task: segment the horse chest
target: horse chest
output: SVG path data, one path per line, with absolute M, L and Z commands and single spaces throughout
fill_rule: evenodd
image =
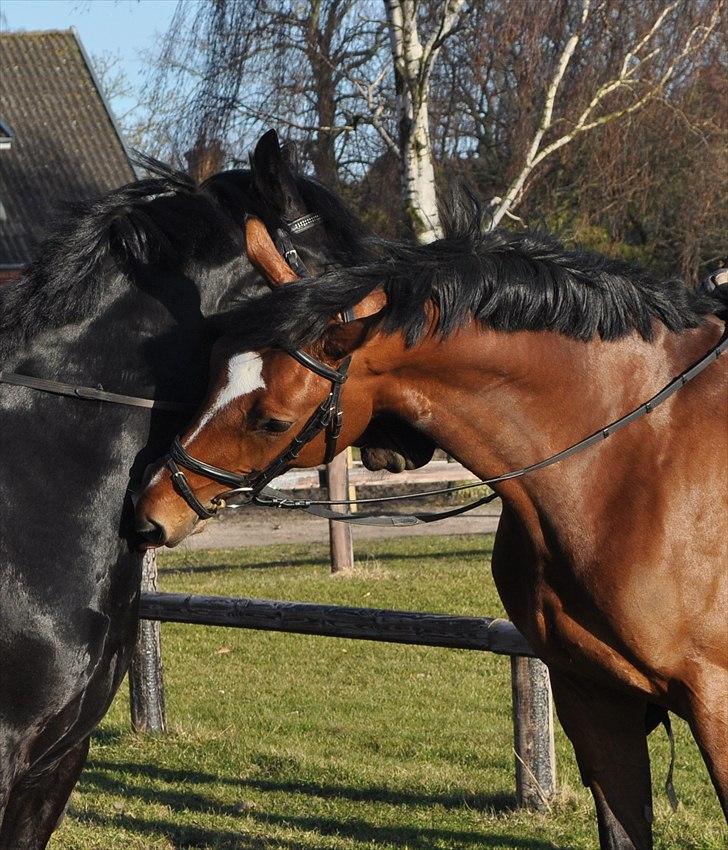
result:
M 649 589 L 638 589 L 615 593 L 613 583 L 594 564 L 591 568 L 554 558 L 552 554 L 536 545 L 520 527 L 515 517 L 504 511 L 494 548 L 493 573 L 501 597 L 510 617 L 541 657 L 552 667 L 634 689 L 655 695 L 662 690 L 652 674 L 649 678 L 644 671 L 655 666 L 643 651 L 629 609 L 643 607 L 638 594 L 644 593 L 644 604 L 648 604 Z

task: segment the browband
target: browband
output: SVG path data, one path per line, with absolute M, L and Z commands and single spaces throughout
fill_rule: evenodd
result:
M 347 375 L 331 367 L 303 351 L 298 349 L 288 348 L 284 348 L 283 350 L 302 365 L 318 375 L 331 381 L 336 384 L 344 383 L 347 379 Z M 351 321 L 349 319 L 344 321 Z
M 301 233 L 315 226 L 323 223 L 323 217 L 317 214 L 307 214 L 290 222 L 284 222 L 288 230 L 292 233 Z

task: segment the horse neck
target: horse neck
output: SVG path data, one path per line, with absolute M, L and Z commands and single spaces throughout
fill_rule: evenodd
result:
M 78 321 L 36 332 L 25 345 L 3 358 L 3 369 L 81 385 L 100 386 L 109 391 L 132 395 L 159 395 L 164 385 L 175 384 L 167 390 L 185 395 L 187 386 L 195 377 L 174 366 L 183 366 L 187 349 L 194 347 L 200 334 L 201 317 L 197 308 L 197 324 L 193 313 L 187 321 L 171 314 L 161 301 L 118 276 L 110 280 L 101 303 L 97 304 L 93 313 Z
M 379 368 L 386 376 L 379 394 L 379 405 L 416 425 L 479 477 L 486 479 L 538 462 L 588 436 L 643 403 L 710 348 L 721 331 L 713 323 L 677 336 L 658 326 L 650 343 L 634 334 L 616 341 L 579 341 L 551 332 L 498 333 L 471 325 L 443 341 L 431 339 L 407 351 L 396 336 L 384 347 Z M 664 444 L 646 439 L 647 432 L 668 414 L 670 402 L 652 413 L 649 422 L 634 423 L 605 442 L 552 467 L 496 486 L 505 502 L 531 524 L 539 525 L 545 515 L 551 522 L 572 524 L 584 501 L 607 503 L 618 496 L 637 463 L 649 469 Z

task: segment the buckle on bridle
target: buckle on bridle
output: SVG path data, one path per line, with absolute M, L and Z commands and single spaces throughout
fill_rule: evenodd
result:
M 332 406 L 330 410 L 330 417 L 328 425 L 329 435 L 331 439 L 336 440 L 340 435 L 342 429 L 343 417 L 343 412 L 340 408 Z

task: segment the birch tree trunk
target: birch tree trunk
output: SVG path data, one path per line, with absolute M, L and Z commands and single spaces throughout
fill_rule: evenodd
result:
M 419 242 L 424 243 L 432 241 L 441 235 L 429 126 L 428 102 L 431 71 L 444 41 L 451 32 L 464 0 L 446 0 L 439 13 L 434 32 L 424 44 L 420 39 L 417 17 L 418 0 L 385 0 L 394 68 L 403 205 L 405 213 Z

